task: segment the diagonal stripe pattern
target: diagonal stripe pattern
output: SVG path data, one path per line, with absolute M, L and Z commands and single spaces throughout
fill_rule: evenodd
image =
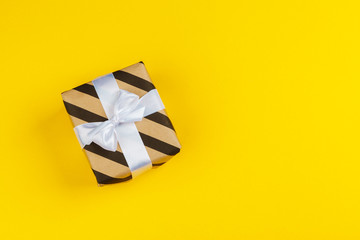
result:
M 146 117 L 141 121 L 135 123 L 147 151 L 154 167 L 159 166 L 163 164 L 179 152 L 181 147 L 176 135 L 174 128 L 165 110 L 161 110 Z M 107 121 L 107 118 L 98 96 L 92 83 L 93 82 L 89 82 L 61 94 L 62 95 L 65 107 L 72 121 L 74 126 L 89 122 Z M 116 152 L 107 151 L 94 143 L 84 147 L 84 151 L 90 163 L 95 176 L 99 184 L 108 184 L 126 181 L 132 178 L 131 173 L 124 156 L 119 146 Z M 141 62 L 118 71 L 112 72 L 120 88 L 136 94 L 141 97 L 149 91 L 155 88 L 149 76 L 143 63 Z

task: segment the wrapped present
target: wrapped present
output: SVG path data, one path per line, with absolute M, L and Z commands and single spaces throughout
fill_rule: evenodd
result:
M 149 76 L 144 64 L 141 62 L 101 77 L 62 93 L 64 104 L 74 126 L 75 133 L 90 163 L 99 185 L 121 182 L 129 180 L 149 169 L 163 164 L 179 152 L 181 147 L 172 124 L 168 117 L 161 99 Z

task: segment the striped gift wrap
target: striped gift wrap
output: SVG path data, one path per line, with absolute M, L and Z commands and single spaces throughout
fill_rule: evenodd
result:
M 165 109 L 145 117 L 142 121 L 135 122 L 141 138 L 150 157 L 153 167 L 162 165 L 179 152 L 181 147 L 172 124 L 167 114 Z M 94 122 L 106 121 L 107 119 L 105 112 L 93 85 L 92 81 L 62 93 L 64 104 L 74 126 L 74 127 L 85 123 Z M 93 142 L 91 144 L 84 147 L 84 151 L 89 161 L 98 183 L 101 185 L 121 182 L 129 180 L 133 177 L 119 145 L 116 152 L 107 151 Z M 143 63 L 140 62 L 113 73 L 119 87 L 120 88 L 136 94 L 141 97 L 151 90 L 155 88 Z

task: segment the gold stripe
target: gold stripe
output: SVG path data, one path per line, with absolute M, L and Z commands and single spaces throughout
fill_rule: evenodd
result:
M 153 163 L 157 163 L 166 161 L 165 160 L 165 159 L 170 158 L 173 156 L 169 156 L 154 149 L 150 148 L 146 146 L 145 147 L 146 149 L 152 162 Z
M 77 106 L 101 116 L 107 118 L 105 112 L 101 103 L 99 99 L 85 93 L 80 92 L 75 90 L 70 90 L 63 94 L 63 100 Z
M 139 96 L 140 97 L 144 96 L 147 92 L 134 86 L 117 79 L 116 80 L 117 84 L 118 83 L 119 88 L 135 94 Z
M 159 160 L 155 162 L 151 162 L 154 164 L 158 164 L 165 163 L 170 160 L 173 156 L 167 156 L 163 158 L 162 158 Z M 156 167 L 158 166 L 154 166 L 152 167 Z
M 107 175 L 114 178 L 124 178 L 130 176 L 130 170 L 129 168 L 125 166 L 115 162 L 96 154 L 89 151 L 84 150 L 89 160 L 91 165 L 94 170 Z
M 106 114 L 100 101 L 100 100 L 89 95 L 75 90 L 70 90 L 69 92 L 73 91 L 77 93 L 68 94 L 72 96 L 68 100 L 64 100 L 76 106 L 84 109 L 91 112 L 103 117 L 107 118 Z
M 151 79 L 143 63 L 137 63 L 120 70 L 129 73 L 143 79 L 148 81 L 152 83 Z
M 69 115 L 75 127 L 82 124 L 87 123 L 87 122 L 73 116 Z
M 174 131 L 171 129 L 155 122 L 145 118 L 143 118 L 142 121 L 136 122 L 135 123 L 138 130 L 143 133 L 150 136 L 162 141 L 179 148 L 181 147 Z

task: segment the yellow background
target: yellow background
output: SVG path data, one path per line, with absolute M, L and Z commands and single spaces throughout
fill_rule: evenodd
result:
M 0 3 L 1 164 L 0 171 L 0 233 L 2 239 L 360 239 L 360 208 L 359 107 L 360 5 L 355 1 L 106 1 L 4 1 Z M 144 62 L 165 104 L 183 147 L 180 153 L 166 164 L 130 182 L 99 188 L 73 132 L 71 123 L 63 105 L 60 93 L 102 75 L 140 61 Z

